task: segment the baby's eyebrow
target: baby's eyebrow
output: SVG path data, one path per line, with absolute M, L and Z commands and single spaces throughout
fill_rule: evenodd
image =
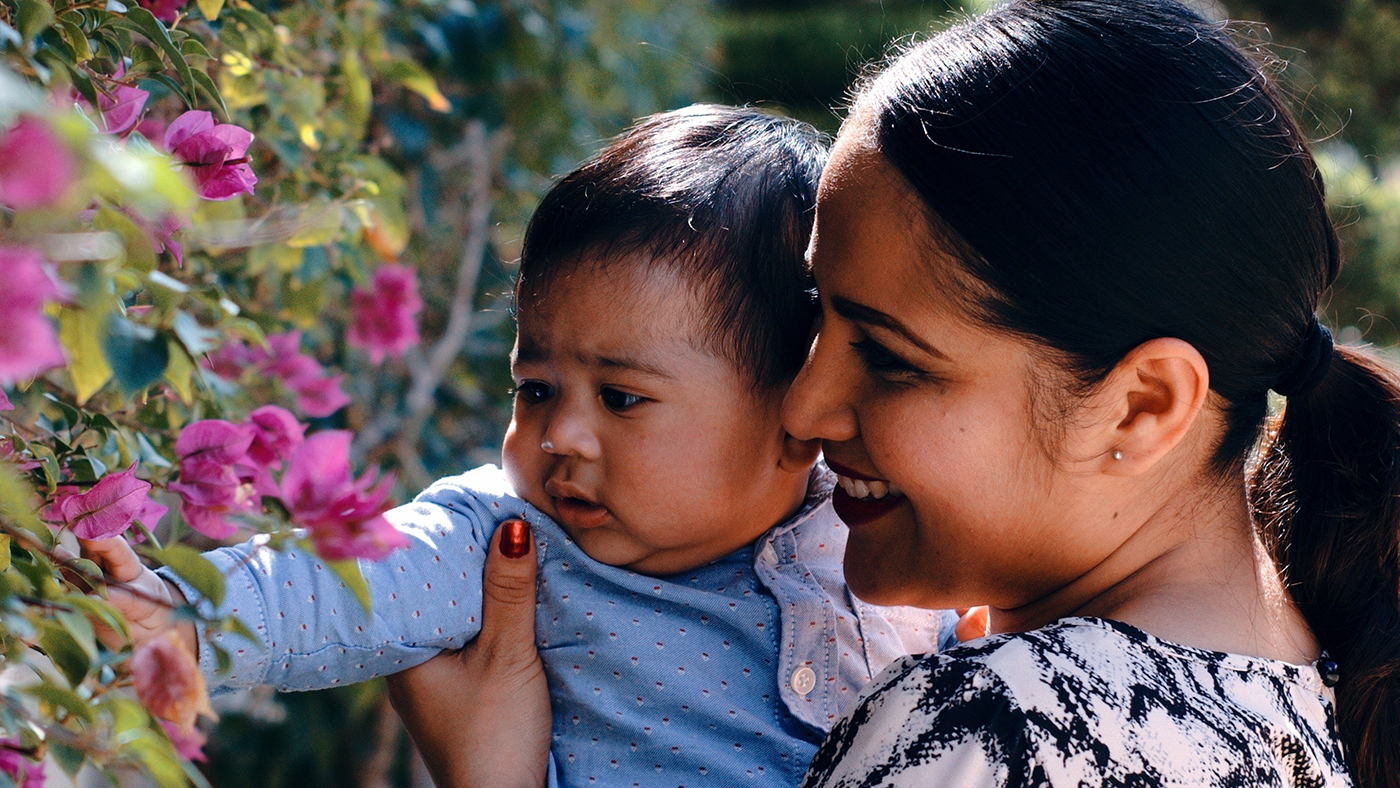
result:
M 623 369 L 669 380 L 675 380 L 675 376 L 669 371 L 665 369 L 638 359 L 623 355 L 595 355 L 579 354 L 580 360 L 587 364 L 614 369 Z

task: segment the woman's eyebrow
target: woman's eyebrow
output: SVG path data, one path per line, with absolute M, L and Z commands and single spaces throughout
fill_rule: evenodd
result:
M 929 344 L 893 316 L 868 306 L 863 305 L 840 296 L 835 296 L 832 300 L 833 309 L 842 316 L 853 321 L 881 326 L 901 336 L 909 342 L 932 356 L 945 360 L 949 360 L 947 356 Z

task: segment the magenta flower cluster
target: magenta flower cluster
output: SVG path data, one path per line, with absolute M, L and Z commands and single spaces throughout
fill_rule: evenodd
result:
M 329 416 L 352 401 L 342 388 L 343 374 L 327 375 L 324 367 L 313 358 L 300 352 L 301 331 L 267 335 L 268 350 L 264 350 L 234 339 L 227 342 L 218 350 L 210 354 L 208 361 L 211 370 L 223 377 L 234 381 L 250 370 L 267 377 L 278 379 L 296 397 L 296 407 L 308 416 L 318 418 Z
M 181 513 L 193 528 L 215 539 L 226 539 L 237 530 L 229 518 L 258 510 L 263 495 L 280 499 L 296 526 L 306 528 L 319 554 L 330 560 L 359 557 L 376 560 L 407 542 L 383 516 L 392 481 L 389 476 L 377 481 L 377 473 L 354 479 L 349 460 L 350 432 L 329 430 L 304 439 L 305 427 L 283 408 L 266 405 L 252 412 L 244 423 L 236 424 L 222 420 L 204 420 L 187 425 L 177 440 L 176 451 L 179 458 L 179 480 L 169 486 L 182 497 Z
M 25 247 L 0 247 L 0 298 L 0 325 L 6 327 L 0 333 L 0 383 L 12 383 L 66 363 L 52 320 L 44 313 L 44 302 L 66 298 L 66 291 L 38 251 Z
M 69 150 L 42 119 L 32 116 L 22 116 L 16 124 L 0 135 L 0 204 L 13 210 L 28 210 L 52 206 L 65 196 L 76 179 L 78 170 L 76 161 Z
M 232 124 L 216 124 L 211 113 L 204 111 L 187 111 L 174 120 L 166 130 L 163 141 L 166 149 L 190 171 L 195 184 L 196 192 L 205 199 L 214 201 L 229 200 L 243 194 L 252 194 L 257 180 L 249 164 L 247 149 L 254 137 L 248 130 Z
M 347 341 L 350 345 L 365 350 L 374 364 L 381 363 L 386 354 L 398 357 L 409 347 L 417 343 L 419 339 L 416 317 L 423 305 L 420 296 L 416 271 L 400 264 L 386 264 L 377 269 L 368 289 L 356 288 L 351 293 L 353 320 L 347 334 Z

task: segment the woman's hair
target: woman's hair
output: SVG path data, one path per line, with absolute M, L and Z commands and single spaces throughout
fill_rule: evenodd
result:
M 1396 785 L 1400 774 L 1400 390 L 1390 372 L 1358 348 L 1336 348 L 1314 317 L 1320 297 L 1337 275 L 1341 258 L 1320 175 L 1303 135 L 1266 75 L 1215 25 L 1170 0 L 1018 0 L 910 48 L 863 90 L 855 115 L 871 120 L 879 149 L 922 198 L 935 238 L 961 262 L 973 311 L 986 322 L 1060 352 L 1080 387 L 1097 384 L 1132 348 L 1155 337 L 1180 337 L 1202 353 L 1226 421 L 1214 468 L 1224 478 L 1242 478 L 1248 454 L 1262 433 L 1269 389 L 1292 395 L 1267 441 L 1249 490 L 1257 521 L 1292 594 L 1322 646 L 1339 665 L 1338 724 L 1351 769 L 1361 786 Z
M 696 289 L 704 304 L 699 342 L 732 362 L 763 388 L 789 383 L 805 361 L 817 310 L 811 275 L 804 258 L 814 218 L 817 184 L 828 153 L 822 136 L 809 125 L 749 108 L 700 104 L 643 118 L 549 190 L 532 216 L 523 243 L 515 300 L 523 306 L 547 296 L 549 284 L 558 276 L 576 273 L 584 262 L 596 273 L 616 264 L 652 266 L 677 273 Z

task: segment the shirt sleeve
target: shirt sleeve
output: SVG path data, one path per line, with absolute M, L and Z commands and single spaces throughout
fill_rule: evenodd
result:
M 411 502 L 384 515 L 406 536 L 410 546 L 393 552 L 379 562 L 357 561 L 370 591 L 370 611 L 366 611 L 344 581 L 322 559 L 301 550 L 272 551 L 261 538 L 204 554 L 225 577 L 226 593 L 217 610 L 194 589 L 165 568 L 159 571 L 205 612 L 237 616 L 259 639 L 258 643 L 232 632 L 208 632 L 199 625 L 200 667 L 215 694 L 267 683 L 282 691 L 319 689 L 353 683 L 407 669 L 447 649 L 461 647 L 480 631 L 482 572 L 489 541 L 498 521 L 520 514 L 524 503 L 500 496 L 476 498 L 459 486 L 439 483 Z M 221 672 L 211 642 L 229 655 L 229 670 Z
M 820 748 L 801 786 L 808 788 L 916 788 L 949 785 L 983 788 L 1037 785 L 1034 747 L 1028 737 L 1028 720 L 998 676 L 976 661 L 938 656 L 907 658 L 890 666 L 873 684 L 864 697 L 839 721 Z

